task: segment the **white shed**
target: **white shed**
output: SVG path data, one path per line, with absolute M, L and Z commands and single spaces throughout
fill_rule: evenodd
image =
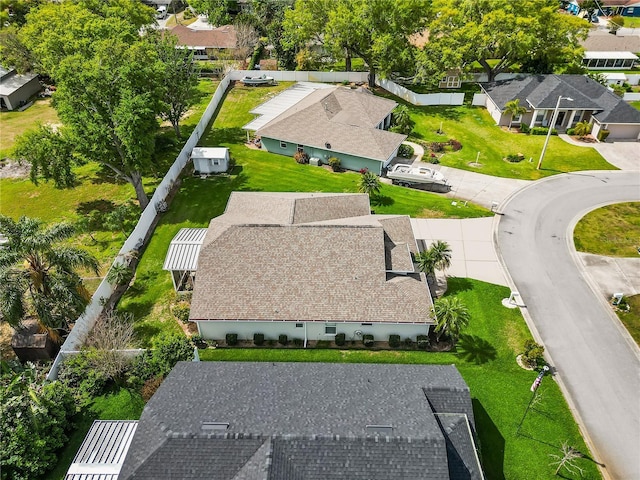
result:
M 228 148 L 220 147 L 215 148 L 201 147 L 195 147 L 192 151 L 191 157 L 194 165 L 194 171 L 200 174 L 219 173 L 228 171 L 229 166 L 229 153 Z
M 189 291 L 193 289 L 193 284 L 196 272 L 199 253 L 207 231 L 207 228 L 182 228 L 171 241 L 167 255 L 164 262 L 163 269 L 171 272 L 174 287 L 177 292 Z

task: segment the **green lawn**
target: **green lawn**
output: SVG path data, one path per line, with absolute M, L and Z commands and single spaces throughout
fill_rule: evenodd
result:
M 56 468 L 44 475 L 42 480 L 63 480 L 75 456 L 94 420 L 138 420 L 144 407 L 144 401 L 140 395 L 125 389 L 120 390 L 97 397 L 91 404 L 83 409 L 76 418 L 76 427 L 58 458 L 58 462 Z
M 25 131 L 35 127 L 38 123 L 47 124 L 57 124 L 59 121 L 56 112 L 50 104 L 51 98 L 45 98 L 43 99 L 37 99 L 32 106 L 21 112 L 17 111 L 12 111 L 0 112 L 0 159 L 4 158 L 10 155 L 11 150 L 14 144 L 15 138 Z
M 640 110 L 640 101 L 633 101 L 629 103 L 632 104 L 630 105 L 637 109 Z
M 640 202 L 630 202 L 606 206 L 592 211 L 587 214 L 579 221 L 574 230 L 574 243 L 577 251 L 601 255 L 620 257 L 630 257 L 637 258 L 640 245 Z
M 619 311 L 621 310 L 616 311 L 617 315 L 625 326 L 627 330 L 640 347 L 640 294 L 635 295 L 624 298 L 629 306 L 629 311 L 627 312 Z
M 522 351 L 523 342 L 531 336 L 519 311 L 503 308 L 500 300 L 509 296 L 508 288 L 469 279 L 451 278 L 447 295 L 458 295 L 468 307 L 472 315 L 471 323 L 458 344 L 457 353 L 431 353 L 416 351 L 351 351 L 326 349 L 209 349 L 200 351 L 200 360 L 227 361 L 294 361 L 356 363 L 455 364 L 470 387 L 485 472 L 488 479 L 541 479 L 554 477 L 549 454 L 557 453 L 564 440 L 589 457 L 589 453 L 585 445 L 559 388 L 551 376 L 546 378 L 539 389 L 542 401 L 529 411 L 518 437 L 515 432 L 531 397 L 530 386 L 537 373 L 523 370 L 515 362 L 516 355 Z M 585 469 L 585 478 L 600 478 L 596 465 L 588 459 L 581 459 L 578 464 Z M 565 478 L 580 478 L 564 472 Z
M 200 146 L 228 146 L 237 164 L 232 176 L 203 179 L 185 176 L 168 212 L 163 215 L 137 268 L 135 281 L 120 303 L 120 308 L 132 312 L 136 320 L 136 331 L 145 346 L 153 345 L 155 339 L 168 334 L 181 332 L 171 313 L 169 308 L 176 297 L 169 274 L 161 269 L 171 240 L 181 227 L 206 227 L 211 219 L 223 213 L 230 193 L 235 190 L 258 191 L 356 192 L 359 174 L 350 172 L 336 173 L 317 167 L 297 164 L 292 158 L 244 147 L 246 133 L 240 128 L 254 117 L 248 111 L 266 99 L 290 86 L 289 82 L 265 88 L 235 87 L 229 91 L 214 123 L 201 139 Z M 466 218 L 492 215 L 486 209 L 470 204 L 451 205 L 451 199 L 425 192 L 385 184 L 381 191 L 381 201 L 371 206 L 378 213 L 407 214 L 416 217 Z
M 626 17 L 625 15 L 624 20 L 624 25 L 622 25 L 626 28 L 640 28 L 640 17 Z

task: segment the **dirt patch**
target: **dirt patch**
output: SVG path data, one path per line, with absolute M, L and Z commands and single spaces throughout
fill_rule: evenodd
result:
M 596 139 L 590 135 L 589 136 L 583 137 L 575 136 L 571 136 L 572 139 L 577 142 L 584 143 L 592 144 L 593 143 L 597 143 Z
M 30 169 L 31 165 L 27 162 L 18 162 L 10 159 L 6 159 L 0 162 L 0 179 L 12 179 L 25 178 L 29 176 Z

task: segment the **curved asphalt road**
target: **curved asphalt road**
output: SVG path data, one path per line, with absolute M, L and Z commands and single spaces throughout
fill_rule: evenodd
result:
M 640 171 L 599 171 L 559 175 L 530 185 L 507 201 L 497 227 L 496 238 L 499 253 L 526 307 L 523 311 L 530 326 L 543 342 L 568 397 L 591 441 L 594 458 L 605 465 L 605 474 L 614 479 L 640 480 L 640 351 L 617 321 L 616 317 L 599 293 L 594 293 L 578 265 L 572 239 L 572 232 L 577 220 L 587 212 L 604 204 L 628 201 L 640 201 Z

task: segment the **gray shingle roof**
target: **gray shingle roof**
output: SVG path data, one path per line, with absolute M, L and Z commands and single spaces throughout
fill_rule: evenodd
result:
M 423 386 L 442 392 L 449 388 L 456 395 L 469 389 L 454 366 L 297 363 L 208 362 L 179 362 L 146 406 L 122 469 L 120 479 L 187 479 L 206 478 L 248 480 L 258 479 L 305 480 L 342 478 L 383 479 L 395 478 L 440 480 L 449 478 L 448 472 L 466 467 L 448 464 L 445 436 L 426 399 Z M 202 423 L 212 421 L 229 423 L 228 430 L 213 433 L 202 431 Z M 376 435 L 367 430 L 367 425 L 389 425 L 393 427 L 392 435 Z M 462 433 L 445 425 L 459 437 Z M 465 453 L 461 449 L 460 459 L 465 460 Z
M 640 123 L 640 112 L 629 105 L 602 85 L 586 76 L 582 75 L 535 75 L 487 83 L 480 83 L 483 89 L 500 109 L 504 110 L 506 102 L 518 98 L 521 105 L 541 109 L 554 109 L 559 96 L 570 97 L 574 101 L 562 100 L 559 107 L 580 110 L 590 110 L 599 111 L 594 116 L 600 123 Z
M 635 35 L 619 36 L 610 34 L 607 30 L 595 30 L 590 32 L 587 38 L 582 43 L 582 45 L 586 51 L 625 51 L 635 53 L 640 53 L 640 35 Z
M 431 301 L 424 273 L 393 277 L 387 271 L 413 272 L 411 253 L 418 252 L 409 219 L 405 216 L 376 216 L 370 214 L 368 196 L 360 194 L 292 194 L 233 192 L 224 215 L 212 220 L 198 259 L 198 270 L 192 300 L 190 318 L 194 320 L 252 320 L 423 323 L 431 323 Z
M 315 91 L 256 131 L 256 135 L 284 141 L 382 161 L 386 161 L 407 136 L 375 128 L 396 106 L 396 102 L 378 97 L 363 89 L 353 90 L 342 86 Z M 332 147 L 326 148 L 327 142 Z

